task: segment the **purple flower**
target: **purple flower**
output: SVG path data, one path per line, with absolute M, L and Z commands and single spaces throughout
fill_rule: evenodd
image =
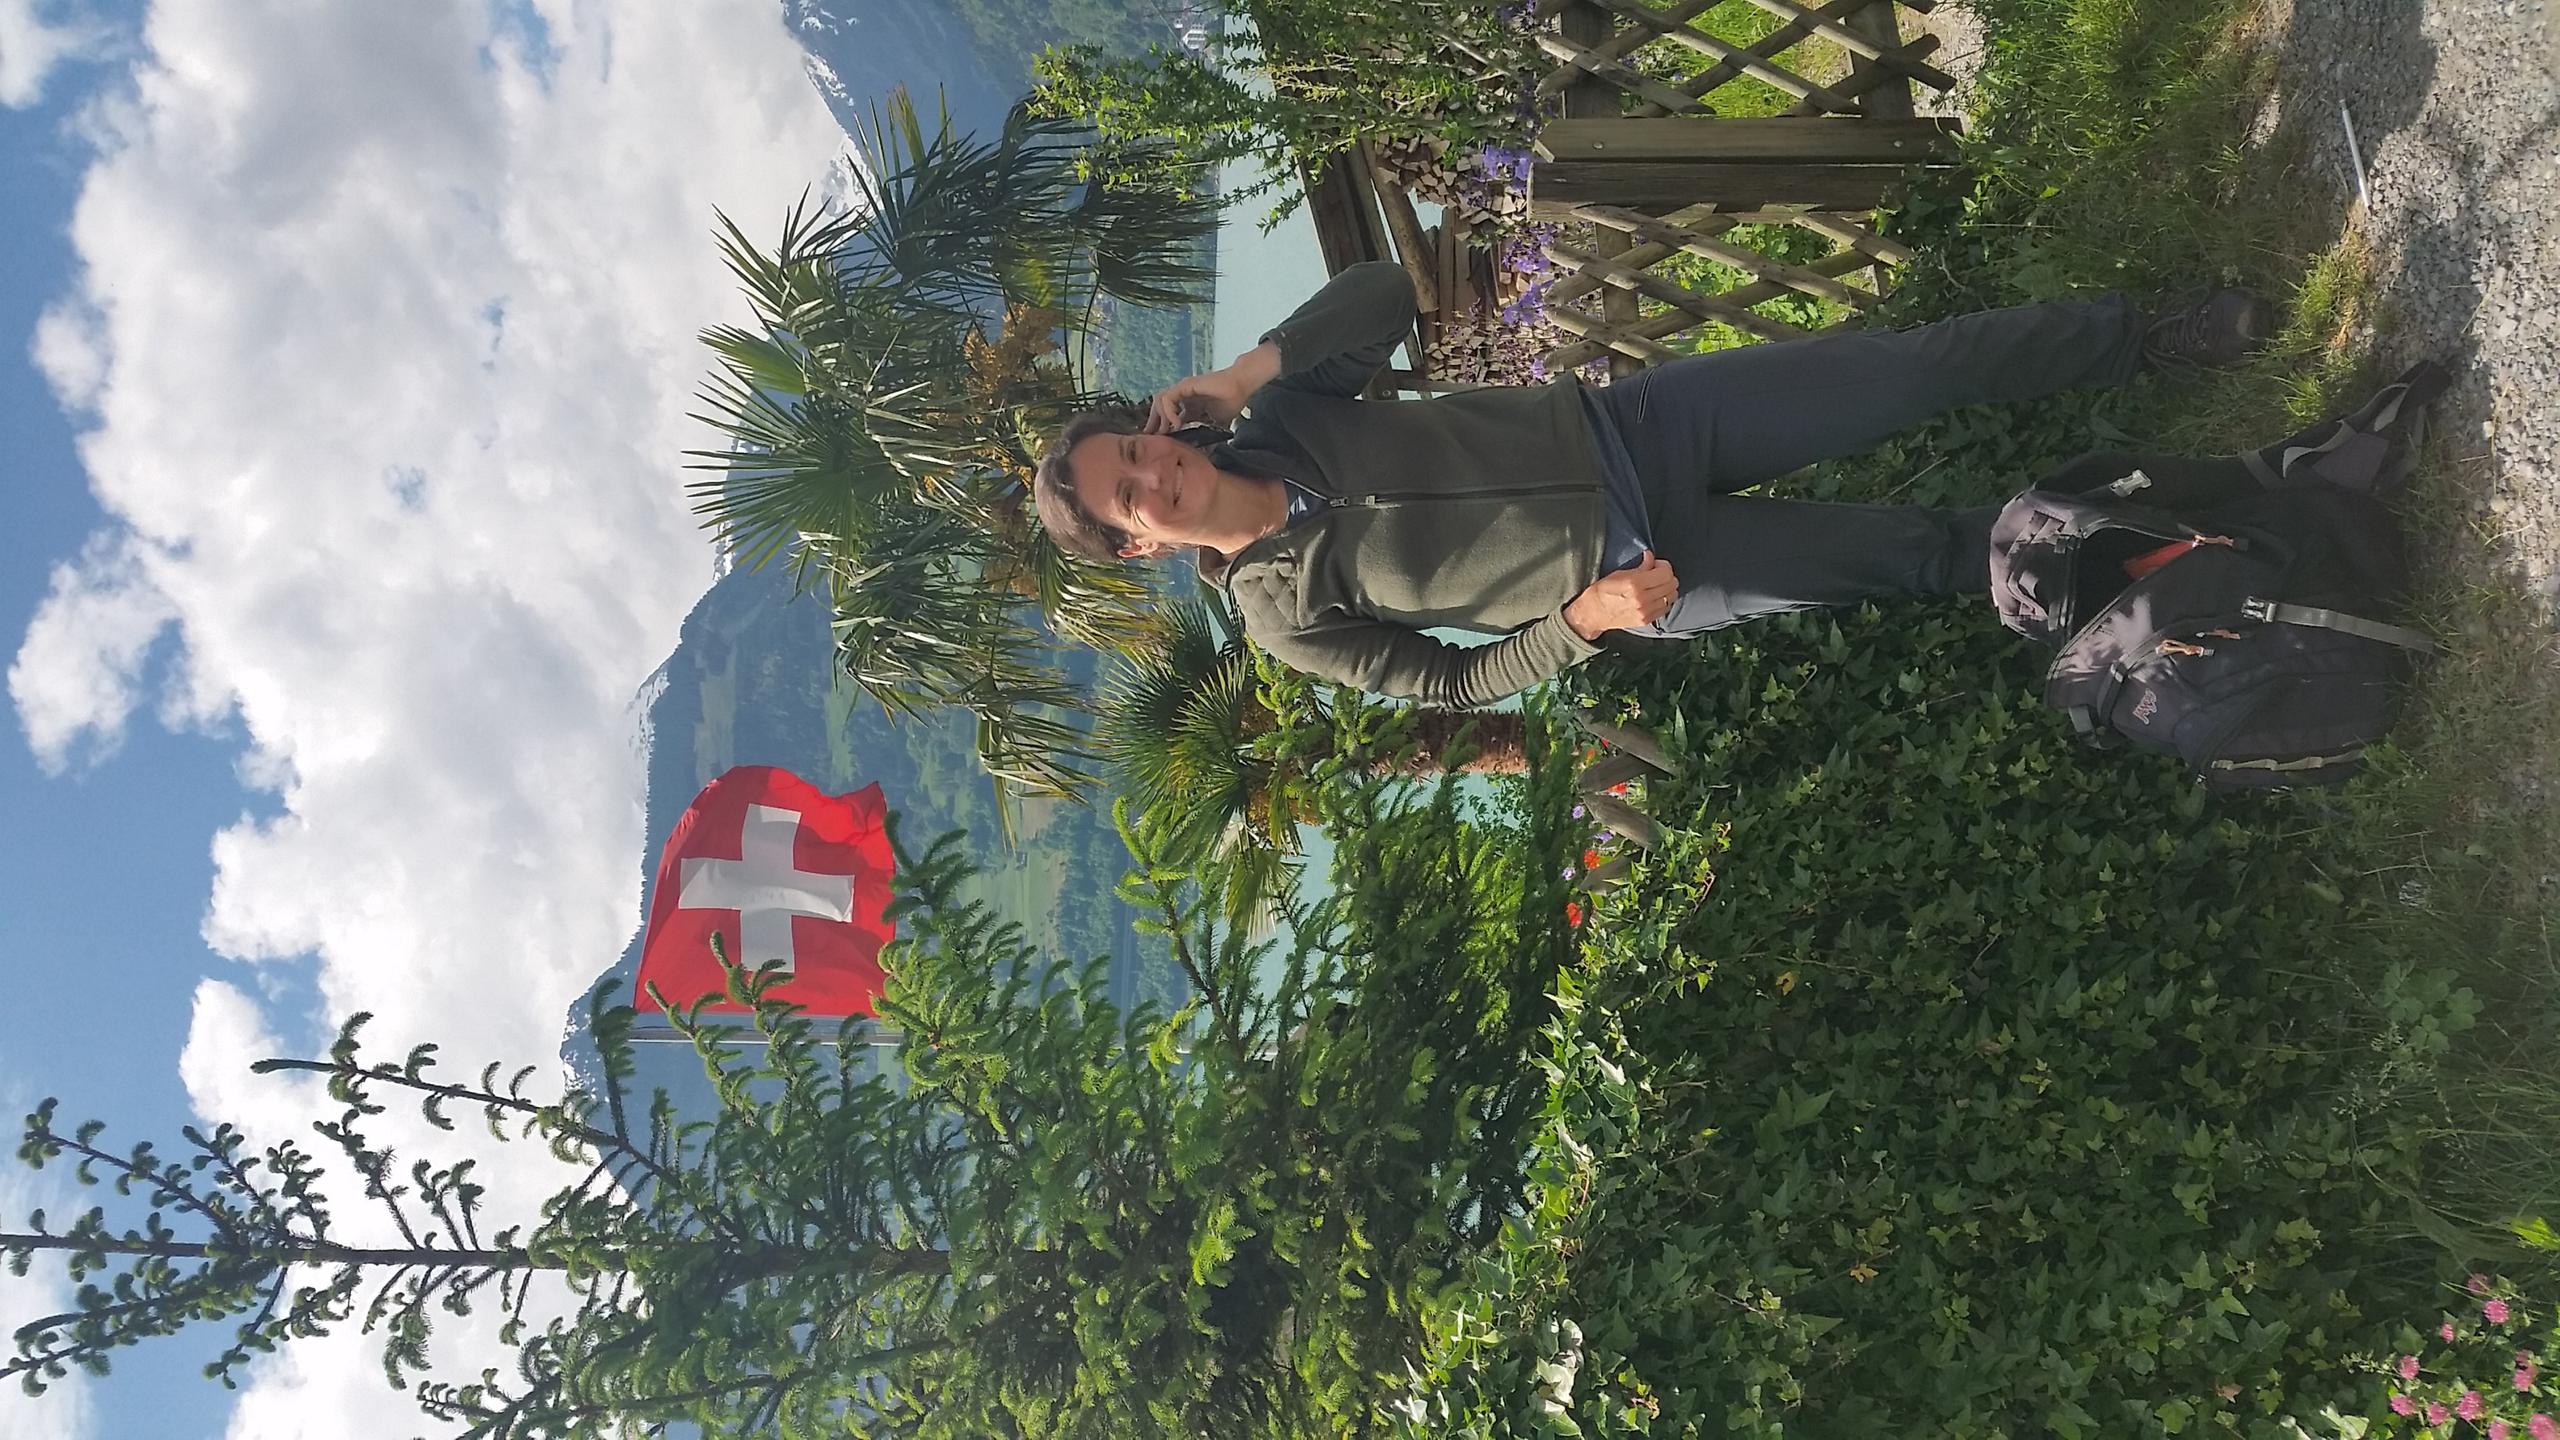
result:
M 1473 159 L 1474 167 L 1493 180 L 1526 182 L 1535 162 L 1533 153 L 1525 148 L 1487 144 L 1480 147 Z
M 1576 868 L 1571 865 L 1567 865 L 1561 868 L 1561 878 L 1569 881 L 1576 877 Z
M 1530 239 L 1516 239 L 1506 242 L 1502 248 L 1503 266 L 1508 272 L 1527 275 L 1539 275 L 1554 269 L 1555 265 L 1545 252 L 1541 243 Z
M 1586 810 L 1583 805 L 1577 804 L 1571 808 L 1571 818 L 1578 819 L 1586 818 Z
M 1547 296 L 1553 285 L 1553 280 L 1541 279 L 1531 283 L 1516 297 L 1501 308 L 1500 315 L 1506 323 L 1517 326 L 1532 324 L 1544 317 Z

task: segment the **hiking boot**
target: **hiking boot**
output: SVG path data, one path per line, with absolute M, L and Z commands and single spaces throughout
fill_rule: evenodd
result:
M 2186 302 L 2163 304 L 2145 323 L 2143 357 L 2155 368 L 2221 368 L 2238 364 L 2263 349 L 2275 331 L 2275 308 L 2250 290 L 2223 287 Z

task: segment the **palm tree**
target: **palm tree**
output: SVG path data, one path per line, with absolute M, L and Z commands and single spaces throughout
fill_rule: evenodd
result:
M 900 91 L 856 135 L 859 193 L 848 210 L 796 205 L 769 252 L 721 215 L 720 247 L 755 311 L 754 327 L 721 326 L 703 333 L 719 364 L 702 393 L 706 419 L 728 444 L 691 455 L 707 476 L 687 486 L 695 508 L 728 552 L 750 568 L 786 559 L 799 586 L 821 592 L 835 608 L 837 659 L 849 678 L 898 716 L 954 704 L 976 715 L 979 753 L 1004 790 L 1079 797 L 1091 787 L 1089 743 L 1075 717 L 1087 700 L 1054 663 L 1052 638 L 1122 648 L 1145 634 L 1144 581 L 1061 552 L 1028 514 L 1028 482 L 1041 438 L 1074 411 L 1108 398 L 1085 390 L 1064 360 L 1059 335 L 1092 326 L 1100 298 L 1161 305 L 1203 299 L 1212 273 L 1195 255 L 1218 221 L 1216 201 L 1164 180 L 1108 185 L 1079 178 L 1075 123 L 1014 112 L 993 142 L 954 133 L 946 115 L 929 131 Z
M 1297 855 L 1299 826 L 1315 818 L 1309 805 L 1319 764 L 1338 755 L 1331 720 L 1316 704 L 1274 699 L 1234 618 L 1212 599 L 1167 602 L 1153 643 L 1123 654 L 1105 685 L 1095 745 L 1156 842 L 1154 854 L 1228 860 L 1222 904 L 1231 923 L 1248 924 L 1264 900 L 1286 888 Z M 1373 748 L 1359 757 L 1374 773 L 1436 778 L 1465 745 L 1459 773 L 1518 774 L 1527 772 L 1527 728 L 1517 712 L 1414 711 L 1395 749 Z

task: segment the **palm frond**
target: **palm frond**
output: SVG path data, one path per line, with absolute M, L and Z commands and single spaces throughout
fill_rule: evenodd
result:
M 991 141 L 955 132 L 944 109 L 928 119 L 902 89 L 877 104 L 857 131 L 856 195 L 841 209 L 804 197 L 786 212 L 775 244 L 760 246 L 723 213 L 714 238 L 753 315 L 752 324 L 713 326 L 701 336 L 716 360 L 696 413 L 724 443 L 690 453 L 689 500 L 725 550 L 752 568 L 788 558 L 797 584 L 822 591 L 835 608 L 836 656 L 845 675 L 896 715 L 955 705 L 976 717 L 980 757 L 998 780 L 1020 794 L 1084 795 L 1099 742 L 1083 725 L 1088 700 L 1065 676 L 1027 601 L 1068 641 L 1121 649 L 1141 644 L 1150 595 L 1142 578 L 1066 555 L 1028 517 L 1023 498 L 1038 445 L 1070 414 L 1095 402 L 1053 352 L 1097 291 L 1144 304 L 1197 298 L 1210 278 L 1195 249 L 1215 223 L 1215 205 L 1177 184 L 1095 185 L 1078 177 L 1081 122 L 1015 112 Z M 1192 766 L 1208 766 L 1209 722 L 1190 717 Z

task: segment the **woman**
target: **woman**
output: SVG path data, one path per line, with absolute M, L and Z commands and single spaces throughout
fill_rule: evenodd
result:
M 1346 269 L 1230 366 L 1170 385 L 1148 406 L 1090 411 L 1064 426 L 1039 464 L 1034 491 L 1042 523 L 1063 546 L 1093 559 L 1143 559 L 1193 549 L 1203 574 L 1226 590 L 1252 639 L 1284 664 L 1373 693 L 1456 709 L 1492 704 L 1592 655 L 1610 631 L 1677 637 L 1800 606 L 1983 590 L 1993 506 L 1961 510 L 1799 502 L 1730 493 L 1857 450 L 1957 405 L 2033 398 L 2075 385 L 2123 384 L 2141 364 L 2233 364 L 2265 339 L 2266 306 L 2234 289 L 2160 317 L 2143 317 L 2122 296 L 1988 312 L 1914 330 L 1852 333 L 1690 357 L 1606 386 L 1495 387 L 1410 402 L 1357 398 L 1415 321 L 1414 292 L 1401 266 L 1379 261 Z M 1454 646 L 1423 632 L 1439 627 L 1503 636 L 1484 646 Z

